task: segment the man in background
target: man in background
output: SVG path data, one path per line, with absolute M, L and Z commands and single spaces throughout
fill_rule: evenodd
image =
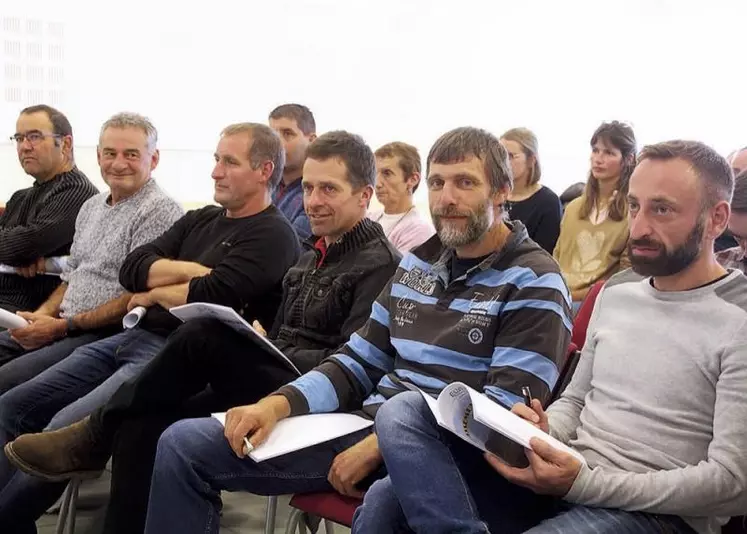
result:
M 10 138 L 16 145 L 19 161 L 24 171 L 35 180 L 34 186 L 14 192 L 0 217 L 0 265 L 15 268 L 16 272 L 3 272 L 0 276 L 0 307 L 12 312 L 34 310 L 43 303 L 60 284 L 59 276 L 38 276 L 44 269 L 44 258 L 65 256 L 69 254 L 75 229 L 75 220 L 82 205 L 99 191 L 75 165 L 72 128 L 66 115 L 47 105 L 35 105 L 22 110 L 16 124 L 16 131 Z
M 286 158 L 282 179 L 273 193 L 273 202 L 292 224 L 300 240 L 306 240 L 312 233 L 308 217 L 304 209 L 303 199 L 302 180 L 303 168 L 308 147 L 316 138 L 316 126 L 313 114 L 307 107 L 299 104 L 284 104 L 274 109 L 269 116 L 269 126 L 280 136 L 285 150 Z
M 732 268 L 747 272 L 747 259 L 745 255 L 747 252 L 747 167 L 745 170 L 736 176 L 735 181 L 734 193 L 731 203 L 731 213 L 728 225 L 728 231 L 732 238 L 736 241 L 737 245 L 733 247 L 719 251 L 716 256 L 719 263 L 726 268 Z
M 403 255 L 427 240 L 436 233 L 431 222 L 419 214 L 412 198 L 420 183 L 421 177 L 421 162 L 419 153 L 414 146 L 401 142 L 393 142 L 380 147 L 375 153 L 377 170 L 376 197 L 383 206 L 383 210 L 374 212 L 368 216 L 383 227 L 386 236 Z

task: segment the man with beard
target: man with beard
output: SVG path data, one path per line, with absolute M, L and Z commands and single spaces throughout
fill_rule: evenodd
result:
M 471 532 L 604 534 L 609 533 L 718 533 L 729 516 L 744 513 L 747 502 L 747 279 L 740 271 L 723 269 L 714 256 L 713 242 L 728 224 L 734 176 L 725 158 L 699 142 L 672 141 L 644 148 L 631 178 L 628 197 L 630 232 L 629 252 L 634 272 L 626 271 L 610 279 L 599 296 L 588 328 L 588 337 L 572 381 L 560 399 L 545 412 L 537 399 L 528 406 L 516 404 L 513 411 L 584 455 L 586 464 L 535 437 L 527 450 L 528 468 L 511 467 L 491 454 L 486 458 L 498 474 L 482 471 L 483 485 L 473 484 L 464 472 L 462 458 L 449 452 L 432 416 L 426 412 L 414 423 L 408 414 L 413 405 L 402 396 L 384 406 L 376 418 L 377 435 L 390 478 L 374 484 L 357 513 L 353 533 L 395 532 L 400 525 L 419 533 Z M 492 515 L 481 515 L 480 495 L 489 486 Z M 471 507 L 467 488 L 479 507 Z
M 384 474 L 376 433 L 368 429 L 258 464 L 245 458 L 244 437 L 250 435 L 252 448 L 259 444 L 281 418 L 309 413 L 358 410 L 372 418 L 379 407 L 402 396 L 410 398 L 408 387 L 414 385 L 436 396 L 449 382 L 460 380 L 483 392 L 493 401 L 508 407 L 521 400 L 521 386 L 529 385 L 539 400 L 548 401 L 570 340 L 570 296 L 554 260 L 528 237 L 525 229 L 518 221 L 507 225 L 501 214 L 512 183 L 506 152 L 496 137 L 476 128 L 459 128 L 440 137 L 428 156 L 428 195 L 437 235 L 404 257 L 393 277 L 375 301 L 366 324 L 350 337 L 349 341 L 317 367 L 254 405 L 237 407 L 227 412 L 225 428 L 213 418 L 185 420 L 171 426 L 160 438 L 152 482 L 146 532 L 219 532 L 220 491 L 244 491 L 267 495 L 338 489 L 347 495 L 360 495 L 369 481 Z M 480 450 L 470 448 L 472 463 L 485 471 Z M 420 417 L 426 409 L 424 401 L 407 416 Z M 448 443 L 458 449 L 466 447 L 454 436 Z M 521 452 L 521 448 L 504 443 L 505 452 Z M 426 489 L 439 492 L 446 489 L 439 483 Z M 410 474 L 414 479 L 422 473 L 415 465 Z M 416 449 L 407 447 L 407 455 L 420 455 Z
M 312 233 L 309 220 L 304 208 L 303 199 L 302 178 L 303 168 L 308 147 L 316 138 L 316 126 L 313 114 L 307 107 L 299 104 L 283 104 L 272 111 L 269 116 L 269 125 L 281 138 L 286 155 L 286 160 L 281 181 L 273 194 L 273 204 L 288 218 L 302 241 L 308 238 Z

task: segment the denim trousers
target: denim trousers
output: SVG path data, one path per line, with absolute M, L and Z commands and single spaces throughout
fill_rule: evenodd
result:
M 35 377 L 0 396 L 0 447 L 22 434 L 57 429 L 80 420 L 105 403 L 124 382 L 138 374 L 166 343 L 165 338 L 142 329 L 136 328 L 77 348 L 66 358 Z M 13 468 L 4 455 L 0 455 L 0 532 L 33 532 L 33 523 L 59 496 L 65 487 L 65 483 L 48 483 L 20 472 Z
M 372 485 L 355 515 L 352 534 L 364 534 L 384 532 L 450 533 L 563 534 L 630 534 L 693 533 L 679 517 L 658 515 L 573 505 L 554 498 L 537 495 L 526 489 L 512 484 L 493 471 L 480 451 L 439 426 L 419 392 L 404 392 L 389 400 L 379 409 L 376 419 L 376 432 L 388 475 Z
M 323 491 L 330 491 L 332 487 L 326 478 L 335 456 L 370 434 L 371 430 L 367 429 L 299 451 L 261 462 L 255 462 L 249 458 L 238 459 L 225 438 L 223 426 L 213 418 L 183 420 L 169 427 L 161 436 L 158 445 L 152 481 L 145 532 L 151 534 L 170 532 L 205 534 L 219 532 L 220 491 L 245 491 L 260 495 L 271 495 Z

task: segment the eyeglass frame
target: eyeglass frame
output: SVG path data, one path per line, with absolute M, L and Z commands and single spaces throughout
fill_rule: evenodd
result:
M 39 130 L 30 130 L 30 131 L 23 133 L 18 132 L 9 137 L 9 140 L 16 143 L 16 145 L 21 145 L 24 141 L 28 140 L 32 146 L 36 146 L 41 143 L 44 139 L 49 138 L 63 138 L 65 135 L 54 133 L 46 133 Z M 28 136 L 30 135 L 37 135 L 41 137 L 36 141 L 32 141 Z

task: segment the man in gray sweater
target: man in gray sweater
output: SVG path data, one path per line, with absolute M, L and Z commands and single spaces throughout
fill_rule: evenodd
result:
M 644 148 L 629 185 L 630 256 L 634 272 L 627 271 L 610 279 L 598 298 L 578 367 L 566 392 L 545 412 L 536 398 L 530 408 L 519 402 L 512 410 L 583 454 L 586 464 L 536 438 L 527 452 L 529 467 L 513 467 L 493 455 L 486 458 L 498 474 L 465 460 L 469 454 L 450 442 L 430 412 L 423 412 L 418 423 L 402 424 L 411 415 L 383 407 L 375 420 L 378 440 L 389 476 L 372 485 L 356 515 L 352 532 L 447 532 L 434 520 L 445 510 L 462 525 L 458 532 L 598 534 L 603 533 L 685 533 L 716 534 L 730 516 L 743 514 L 747 506 L 747 279 L 739 270 L 724 269 L 716 260 L 712 243 L 728 225 L 734 176 L 726 160 L 702 143 L 673 141 Z

